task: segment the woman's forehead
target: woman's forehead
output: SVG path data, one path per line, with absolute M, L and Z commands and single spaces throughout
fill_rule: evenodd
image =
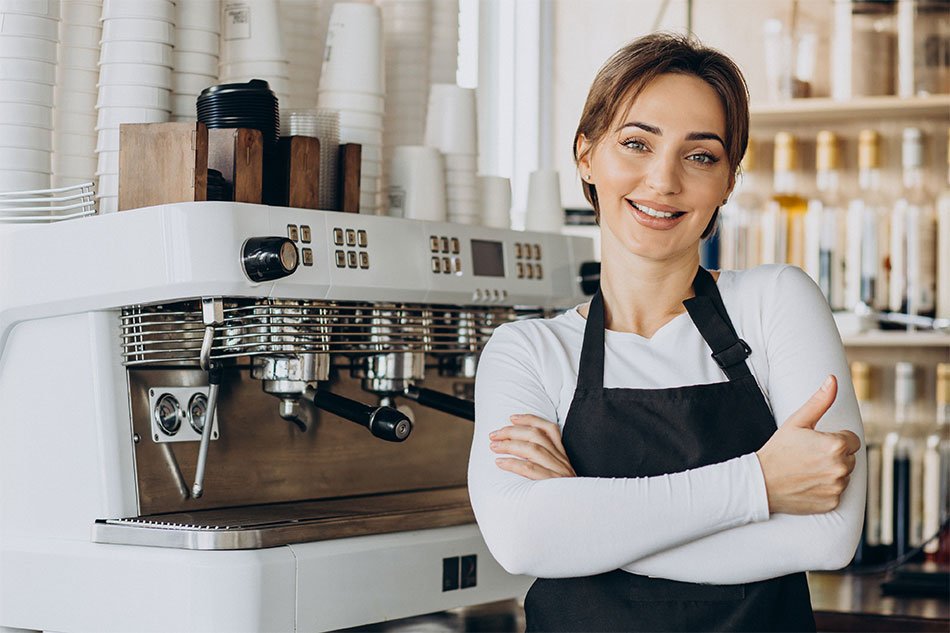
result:
M 641 122 L 675 135 L 686 134 L 697 131 L 712 132 L 724 137 L 725 131 L 725 114 L 721 99 L 711 85 L 704 80 L 693 75 L 677 73 L 665 73 L 653 79 L 637 90 L 632 89 L 622 98 L 611 123 L 610 132 L 619 131 L 626 123 Z

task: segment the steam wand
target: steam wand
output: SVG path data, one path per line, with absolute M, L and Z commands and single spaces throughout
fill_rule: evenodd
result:
M 203 493 L 203 482 L 218 396 L 221 379 L 222 369 L 211 361 L 211 353 L 214 336 L 215 326 L 223 324 L 223 300 L 219 298 L 202 298 L 202 312 L 205 329 L 200 356 L 200 368 L 208 372 L 209 386 L 208 405 L 200 443 L 195 479 L 191 495 L 196 499 L 201 497 Z

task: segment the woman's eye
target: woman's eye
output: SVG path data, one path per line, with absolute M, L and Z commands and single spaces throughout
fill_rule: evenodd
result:
M 621 143 L 621 145 L 633 150 L 638 151 L 643 151 L 647 149 L 645 144 L 641 141 L 636 139 L 631 139 Z
M 719 160 L 710 154 L 704 153 L 700 153 L 696 154 L 692 154 L 688 159 L 699 163 L 703 165 L 710 165 L 715 163 Z

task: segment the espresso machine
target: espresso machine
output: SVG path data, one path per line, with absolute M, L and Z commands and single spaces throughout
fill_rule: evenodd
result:
M 577 274 L 593 256 L 592 240 L 559 235 L 229 202 L 189 201 L 0 232 L 0 628 L 64 631 L 313 631 L 330 630 L 518 597 L 532 579 L 507 574 L 491 557 L 474 522 L 465 484 L 473 426 L 473 384 L 480 351 L 496 326 L 517 319 L 544 316 L 585 301 Z

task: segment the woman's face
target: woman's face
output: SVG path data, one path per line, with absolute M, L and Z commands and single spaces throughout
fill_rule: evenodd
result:
M 695 249 L 715 210 L 729 194 L 734 182 L 723 142 L 726 137 L 724 111 L 717 93 L 703 80 L 691 75 L 663 74 L 644 87 L 629 108 L 622 107 L 607 133 L 579 163 L 582 177 L 596 187 L 602 229 L 631 254 L 657 260 L 665 260 Z M 582 149 L 587 140 L 581 138 Z

